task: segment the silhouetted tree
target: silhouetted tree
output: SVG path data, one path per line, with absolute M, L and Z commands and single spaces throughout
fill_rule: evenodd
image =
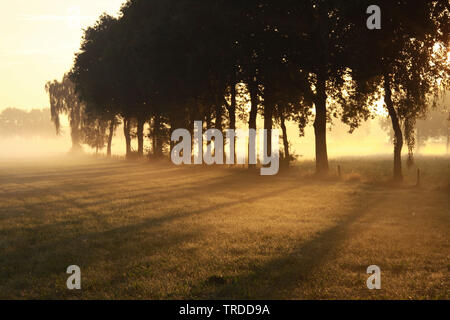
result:
M 124 38 L 119 31 L 117 19 L 107 15 L 102 15 L 96 25 L 87 29 L 84 35 L 80 51 L 76 56 L 75 62 L 70 74 L 70 78 L 74 82 L 77 94 L 80 100 L 85 103 L 87 112 L 93 114 L 101 114 L 103 119 L 109 121 L 109 128 L 107 154 L 111 156 L 111 145 L 115 130 L 120 123 L 119 117 L 123 119 L 126 144 L 127 156 L 131 155 L 131 128 L 130 123 L 132 116 L 131 112 L 125 107 L 130 103 L 129 99 L 128 90 L 132 85 L 123 76 L 126 72 L 126 68 L 127 57 L 120 54 L 120 50 L 121 46 L 126 45 L 120 37 Z
M 75 91 L 75 86 L 66 73 L 60 82 L 56 80 L 47 82 L 45 87 L 50 99 L 51 119 L 55 125 L 58 135 L 60 131 L 60 115 L 64 114 L 68 116 L 71 129 L 72 147 L 72 152 L 77 152 L 81 150 L 82 135 L 82 131 L 81 127 L 85 109 L 84 105 L 80 101 Z
M 382 95 L 391 120 L 394 133 L 394 181 L 402 181 L 401 151 L 406 137 L 410 151 L 414 143 L 412 134 L 416 119 L 424 115 L 428 110 L 430 97 L 435 96 L 448 85 L 448 75 L 447 53 L 449 16 L 448 5 L 440 1 L 404 1 L 383 1 L 380 6 L 383 13 L 383 21 L 381 30 L 364 31 L 354 28 L 353 40 L 354 56 L 351 65 L 354 79 L 359 82 L 360 87 L 369 88 L 372 94 Z M 356 18 L 356 24 L 360 26 L 364 23 L 361 18 Z M 403 120 L 405 125 L 403 134 L 401 124 Z M 362 7 L 370 3 L 362 1 Z
M 95 116 L 92 114 L 87 114 L 83 119 L 82 129 L 84 138 L 83 143 L 96 150 L 96 155 L 100 150 L 104 149 L 107 143 L 108 139 L 108 134 L 107 132 L 109 124 L 107 120 L 104 120 L 100 117 Z
M 232 129 L 236 127 L 237 118 L 248 121 L 248 129 L 256 129 L 258 112 L 264 115 L 264 128 L 271 129 L 275 120 L 282 127 L 285 159 L 290 159 L 286 121 L 297 121 L 302 134 L 310 116 L 315 116 L 314 128 L 316 143 L 316 172 L 324 175 L 328 170 L 326 135 L 327 124 L 334 116 L 349 125 L 351 131 L 370 116 L 370 107 L 379 96 L 383 94 L 396 131 L 395 164 L 395 177 L 399 176 L 398 158 L 403 140 L 399 123 L 403 121 L 408 145 L 413 145 L 412 133 L 417 117 L 427 110 L 422 106 L 426 96 L 436 88 L 437 78 L 445 79 L 443 62 L 448 13 L 441 1 L 424 1 L 419 7 L 406 0 L 396 2 L 382 1 L 383 30 L 367 31 L 365 12 L 370 3 L 364 0 L 357 3 L 341 0 L 250 0 L 246 1 L 142 0 L 130 0 L 123 6 L 119 19 L 105 15 L 92 27 L 87 29 L 71 75 L 81 99 L 89 110 L 102 111 L 112 124 L 117 117 L 123 119 L 127 150 L 127 155 L 131 155 L 131 140 L 135 134 L 138 140 L 138 155 L 144 155 L 144 126 L 149 123 L 154 155 L 161 156 L 172 131 L 180 127 L 192 129 L 194 120 L 204 120 L 208 126 L 222 130 L 227 122 Z M 250 106 L 247 115 L 243 115 L 238 96 L 247 96 Z M 419 8 L 420 13 L 414 12 L 412 8 Z

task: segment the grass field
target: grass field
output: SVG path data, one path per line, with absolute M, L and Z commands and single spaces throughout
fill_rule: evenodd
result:
M 391 159 L 365 158 L 335 160 L 331 162 L 334 173 L 338 164 L 342 165 L 343 177 L 318 180 L 312 176 L 313 162 L 302 162 L 289 171 L 274 177 L 264 177 L 255 172 L 233 168 L 177 167 L 162 163 L 93 160 L 79 161 L 64 159 L 0 163 L 0 298 L 7 299 L 185 299 L 449 299 L 450 278 L 450 178 L 449 158 L 417 158 L 422 174 L 422 185 L 415 187 L 416 168 L 405 170 L 405 183 L 400 186 L 390 185 Z M 74 264 L 80 266 L 82 274 L 82 291 L 69 291 L 66 287 L 67 267 Z M 382 290 L 368 290 L 366 286 L 366 268 L 374 264 L 381 268 Z

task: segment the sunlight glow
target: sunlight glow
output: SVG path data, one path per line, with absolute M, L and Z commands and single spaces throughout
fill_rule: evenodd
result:
M 2 10 L 0 10 L 0 30 L 4 31 L 1 36 L 0 47 L 0 110 L 10 107 L 28 109 L 49 107 L 48 97 L 44 89 L 45 82 L 54 79 L 60 79 L 64 73 L 70 69 L 73 63 L 74 53 L 78 51 L 83 33 L 82 29 L 94 24 L 100 15 L 104 12 L 115 15 L 126 0 L 68 0 L 64 1 L 50 0 L 31 1 L 25 0 L 7 1 L 2 2 Z

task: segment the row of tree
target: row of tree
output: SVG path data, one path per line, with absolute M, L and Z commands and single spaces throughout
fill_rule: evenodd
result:
M 279 125 L 283 131 L 284 159 L 290 160 L 286 121 L 296 121 L 302 135 L 307 124 L 313 117 L 316 149 L 316 169 L 318 174 L 326 174 L 328 170 L 326 131 L 327 124 L 334 116 L 349 125 L 350 132 L 370 117 L 373 103 L 382 98 L 389 113 L 394 133 L 394 179 L 402 180 L 401 153 L 404 143 L 413 144 L 412 134 L 417 119 L 424 117 L 435 99 L 449 84 L 448 44 L 449 40 L 449 8 L 447 0 L 378 0 L 381 11 L 381 29 L 368 30 L 366 10 L 374 1 L 322 0 L 251 0 L 241 1 L 219 0 L 129 0 L 122 8 L 119 18 L 103 15 L 96 24 L 86 30 L 72 70 L 61 82 L 48 83 L 53 119 L 58 127 L 58 113 L 67 112 L 75 129 L 80 127 L 84 118 L 95 133 L 109 129 L 109 155 L 112 136 L 119 121 L 123 123 L 128 156 L 132 155 L 131 142 L 135 126 L 139 157 L 144 153 L 144 126 L 149 124 L 154 156 L 162 156 L 164 148 L 171 149 L 170 132 L 179 128 L 193 129 L 193 121 L 203 120 L 208 128 L 235 129 L 239 120 L 247 121 L 249 129 L 256 129 L 258 113 L 263 115 L 265 130 Z M 72 130 L 73 139 L 77 142 L 79 130 Z
M 25 138 L 34 137 L 49 138 L 54 136 L 54 130 L 52 122 L 50 120 L 50 109 L 35 109 L 28 111 L 15 108 L 8 108 L 0 112 L 0 138 L 25 137 Z

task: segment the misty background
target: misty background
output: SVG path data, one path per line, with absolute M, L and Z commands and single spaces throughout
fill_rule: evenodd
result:
M 64 155 L 70 151 L 72 144 L 70 134 L 70 127 L 66 116 L 61 117 L 61 131 L 59 135 L 56 134 L 55 126 L 51 120 L 50 108 L 45 108 L 27 110 L 15 108 L 5 108 L 0 111 L 0 150 L 4 150 L 0 154 L 1 159 L 27 158 Z M 386 114 L 378 113 L 350 135 L 348 126 L 336 120 L 328 126 L 328 143 L 330 158 L 346 156 L 392 155 L 392 135 L 389 120 Z M 427 120 L 419 120 L 417 127 L 421 136 L 416 138 L 416 155 L 447 155 L 448 133 L 448 122 L 445 111 L 439 108 L 429 114 Z M 312 123 L 307 126 L 304 137 L 300 137 L 297 125 L 291 122 L 288 126 L 288 134 L 293 153 L 297 160 L 314 159 L 314 135 Z M 118 156 L 124 156 L 126 151 L 122 124 L 116 130 L 112 146 L 112 154 Z M 97 151 L 83 144 L 83 151 L 88 154 L 95 154 Z M 443 105 L 448 107 L 449 95 L 447 94 Z M 262 117 L 259 115 L 258 126 L 262 128 Z M 99 150 L 99 155 L 106 155 L 106 149 Z M 133 139 L 133 149 L 137 150 L 137 141 Z M 245 143 L 242 148 L 237 147 L 241 152 L 245 152 Z M 245 128 L 245 123 L 240 122 L 239 127 Z M 146 147 L 151 143 L 146 138 Z M 406 149 L 403 154 L 408 154 Z

